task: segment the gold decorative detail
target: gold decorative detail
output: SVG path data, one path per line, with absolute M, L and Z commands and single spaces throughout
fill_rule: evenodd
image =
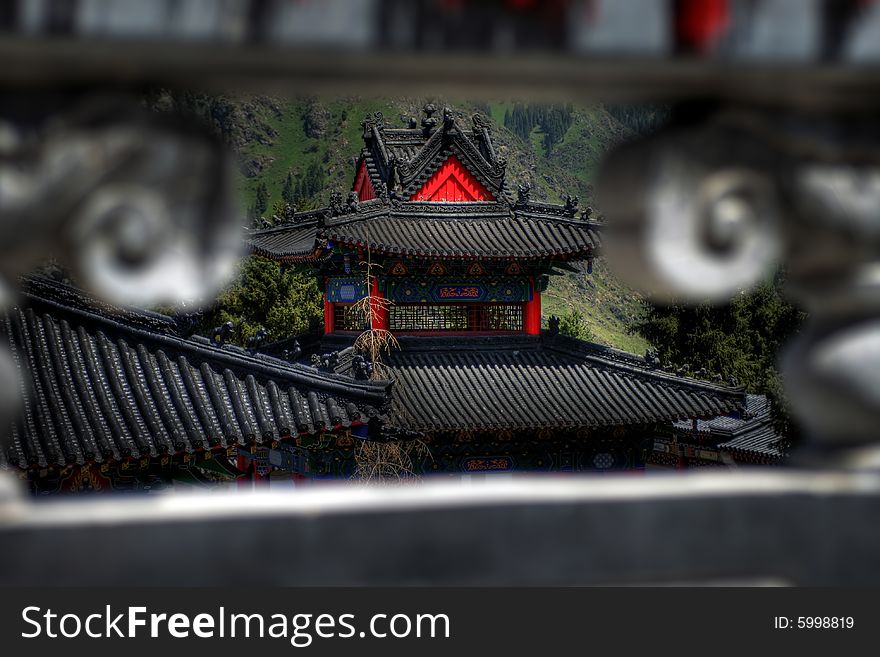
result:
M 447 271 L 445 267 L 442 263 L 438 261 L 433 261 L 428 270 L 428 275 L 436 276 L 440 276 L 445 275 Z
M 392 265 L 389 270 L 389 274 L 395 276 L 403 276 L 408 274 L 408 270 L 405 264 L 401 261 L 395 261 Z
M 467 271 L 468 275 L 475 276 L 480 276 L 485 274 L 485 269 L 478 261 L 474 261 L 469 267 Z

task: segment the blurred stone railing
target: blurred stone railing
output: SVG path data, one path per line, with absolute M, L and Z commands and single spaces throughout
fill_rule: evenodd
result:
M 7 489 L 0 504 L 0 584 L 7 585 L 289 585 L 578 585 L 669 584 L 880 585 L 880 524 L 880 475 L 768 470 L 635 476 L 525 478 L 472 484 L 429 482 L 419 486 L 366 488 L 331 484 L 287 493 L 218 494 L 35 501 Z

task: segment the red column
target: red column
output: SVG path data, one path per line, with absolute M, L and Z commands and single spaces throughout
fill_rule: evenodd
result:
M 328 279 L 326 277 L 324 280 L 325 287 L 324 300 L 324 333 L 327 334 L 334 332 L 335 327 L 334 314 L 334 304 L 328 301 L 327 290 Z
M 371 299 L 371 328 L 377 330 L 389 330 L 389 312 L 386 305 L 372 299 L 384 299 L 379 287 L 378 278 L 372 277 L 371 289 L 370 293 Z
M 250 489 L 253 487 L 252 472 L 249 461 L 251 460 L 239 453 L 236 458 L 236 466 L 238 469 L 246 474 L 238 478 L 237 483 L 237 488 L 242 489 Z
M 534 277 L 530 277 L 531 295 L 531 299 L 525 304 L 524 313 L 524 329 L 526 334 L 533 335 L 539 335 L 541 327 L 541 304 L 540 293 L 535 284 Z
M 326 300 L 326 295 L 325 293 L 324 308 L 324 333 L 327 334 L 334 332 L 334 307 L 332 303 Z

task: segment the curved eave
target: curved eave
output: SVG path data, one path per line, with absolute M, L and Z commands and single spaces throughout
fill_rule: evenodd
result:
M 305 252 L 289 252 L 272 250 L 248 243 L 249 253 L 283 263 L 293 263 L 316 262 L 323 260 L 327 257 L 327 253 L 321 248 L 316 247 L 313 251 Z
M 102 308 L 92 311 L 45 296 L 36 296 L 26 288 L 22 304 L 9 308 L 0 318 L 0 334 L 18 366 L 27 374 L 28 393 L 12 432 L 8 461 L 21 467 L 48 467 L 170 455 L 237 445 L 260 444 L 290 436 L 331 431 L 382 419 L 390 397 L 391 381 L 363 381 L 258 354 L 228 345 L 221 347 L 204 338 L 186 338 L 143 328 L 142 323 L 111 317 Z
M 284 262 L 301 262 L 314 261 L 320 259 L 322 254 L 318 241 L 318 226 L 316 221 L 303 225 L 292 224 L 279 226 L 251 233 L 246 240 L 246 245 L 249 251 L 253 254 Z
M 717 416 L 740 409 L 744 401 L 744 391 L 671 375 L 638 364 L 638 357 L 611 352 L 588 343 L 545 335 L 539 338 L 499 339 L 480 337 L 458 341 L 455 351 L 435 338 L 400 337 L 401 350 L 390 355 L 388 365 L 396 382 L 394 398 L 389 416 L 393 425 L 425 432 L 443 432 L 467 430 L 522 430 L 638 427 L 690 418 Z M 468 390 L 467 394 L 449 394 L 455 390 Z
M 372 418 L 366 417 L 361 419 L 343 420 L 328 426 L 316 426 L 314 430 L 286 431 L 280 430 L 274 435 L 258 434 L 250 442 L 240 438 L 236 441 L 226 439 L 218 443 L 200 449 L 187 445 L 179 449 L 153 453 L 148 452 L 126 456 L 118 452 L 106 455 L 96 454 L 91 458 L 78 457 L 73 460 L 62 460 L 50 461 L 45 458 L 40 459 L 28 458 L 13 446 L 10 451 L 18 453 L 8 455 L 6 463 L 10 466 L 32 471 L 55 468 L 61 468 L 71 465 L 84 466 L 130 462 L 145 458 L 155 458 L 159 456 L 181 457 L 185 455 L 220 454 L 228 449 L 238 447 L 270 447 L 276 443 L 295 442 L 297 438 L 311 436 L 319 432 L 337 433 L 368 424 Z M 384 421 L 386 415 L 376 415 L 377 420 Z
M 363 220 L 356 220 L 322 229 L 320 236 L 335 243 L 357 248 L 368 248 L 372 251 L 392 256 L 410 256 L 430 258 L 495 259 L 546 259 L 575 260 L 591 258 L 597 255 L 602 243 L 596 225 L 583 222 L 559 219 L 533 219 L 506 215 L 492 216 L 475 216 L 469 207 L 450 208 L 451 204 L 447 204 L 443 213 L 430 213 L 423 207 L 396 210 L 394 215 Z
M 430 258 L 498 260 L 544 260 L 550 258 L 555 258 L 571 261 L 588 259 L 597 256 L 597 251 L 592 248 L 568 251 L 559 249 L 539 252 L 530 252 L 472 251 L 425 249 L 403 247 L 350 239 L 339 236 L 329 236 L 335 243 L 352 248 L 361 248 L 368 249 L 374 253 L 390 256 L 406 256 Z

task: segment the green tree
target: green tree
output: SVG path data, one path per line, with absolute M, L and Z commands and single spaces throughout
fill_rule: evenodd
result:
M 297 200 L 294 185 L 293 175 L 288 171 L 282 190 L 282 198 L 284 202 L 294 206 Z
M 707 372 L 720 374 L 723 378 L 733 377 L 750 392 L 767 395 L 771 401 L 779 428 L 784 431 L 792 430 L 781 391 L 781 384 L 776 362 L 778 352 L 797 331 L 805 316 L 801 311 L 783 299 L 775 285 L 766 282 L 751 291 L 738 294 L 726 305 L 716 306 L 705 303 L 694 306 L 677 304 L 662 306 L 645 302 L 644 314 L 632 324 L 631 330 L 640 334 L 654 346 L 661 361 L 677 367 L 688 364 L 692 373 L 704 368 Z
M 289 269 L 284 269 L 276 262 L 257 256 L 243 258 L 238 279 L 221 293 L 212 307 L 205 313 L 202 326 L 203 333 L 210 335 L 211 328 L 230 320 L 236 325 L 232 341 L 245 346 L 247 338 L 255 334 L 260 327 L 267 328 L 270 342 L 306 332 L 313 321 L 322 317 L 323 308 L 322 297 L 313 275 Z
M 262 182 L 257 185 L 255 191 L 254 210 L 257 217 L 263 216 L 268 207 L 269 197 L 268 189 L 265 183 Z
M 570 309 L 560 317 L 560 322 L 559 329 L 561 334 L 587 341 L 592 341 L 594 337 L 586 321 L 584 314 L 576 308 Z

